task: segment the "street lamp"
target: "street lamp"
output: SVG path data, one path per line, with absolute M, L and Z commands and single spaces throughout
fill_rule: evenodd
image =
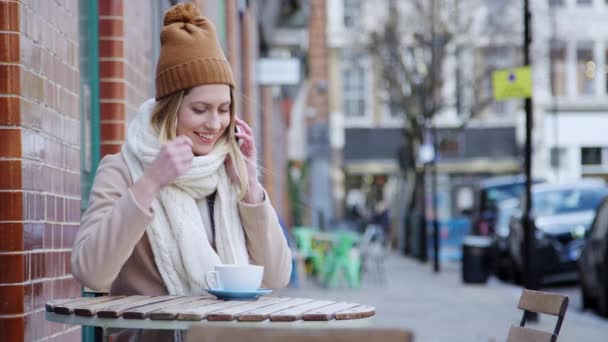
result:
M 531 144 L 533 112 L 532 96 L 525 99 L 525 129 L 524 168 L 526 180 L 525 185 L 525 198 L 522 219 L 522 226 L 524 229 L 523 249 L 524 282 L 525 288 L 534 289 L 537 287 L 536 280 L 536 270 L 532 261 L 532 254 L 534 250 L 534 227 L 531 220 L 532 199 L 531 190 L 531 157 L 532 149 Z M 530 65 L 530 45 L 532 40 L 530 27 L 531 17 L 529 0 L 524 0 L 524 50 L 524 65 Z
M 440 248 L 439 233 L 439 225 L 438 221 L 439 217 L 438 212 L 437 174 L 437 155 L 438 157 L 437 129 L 436 124 L 431 119 L 431 136 L 434 153 L 432 161 L 431 176 L 432 207 L 433 239 L 434 254 L 433 259 L 433 269 L 436 273 L 440 271 L 439 252 Z

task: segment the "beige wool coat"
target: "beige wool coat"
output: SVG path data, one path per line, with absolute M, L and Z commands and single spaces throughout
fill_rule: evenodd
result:
M 129 170 L 121 153 L 104 157 L 100 163 L 89 200 L 89 206 L 83 217 L 72 250 L 71 262 L 72 272 L 76 279 L 89 288 L 118 295 L 167 295 L 167 290 L 155 264 L 153 252 L 145 229 L 152 221 L 154 214 L 150 208 L 142 208 L 136 201 L 130 190 L 133 183 Z M 288 284 L 291 272 L 292 256 L 274 209 L 266 195 L 263 202 L 255 204 L 238 203 L 238 209 L 245 234 L 247 247 L 251 263 L 264 266 L 263 287 L 280 288 Z

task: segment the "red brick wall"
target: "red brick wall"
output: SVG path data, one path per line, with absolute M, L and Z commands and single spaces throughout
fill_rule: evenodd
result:
M 125 136 L 125 125 L 127 109 L 126 98 L 125 67 L 125 54 L 126 44 L 124 38 L 125 27 L 124 22 L 124 0 L 106 0 L 98 2 L 99 20 L 100 100 L 100 153 L 102 157 L 107 154 L 118 153 Z
M 259 38 L 257 29 L 258 19 L 255 14 L 255 8 L 250 7 L 246 9 L 242 15 L 240 41 L 242 73 L 242 95 L 240 99 L 243 104 L 242 116 L 253 127 L 259 148 L 260 157 L 259 161 L 264 170 L 262 174 L 262 182 L 267 191 L 277 213 L 284 218 L 288 217 L 287 206 L 287 161 L 286 136 L 287 128 L 278 99 L 273 96 L 272 87 L 260 87 L 256 81 L 256 63 L 259 58 Z
M 253 127 L 254 131 L 259 124 L 258 115 L 255 114 L 258 112 L 258 91 L 255 79 L 255 73 L 256 67 L 255 62 L 257 59 L 257 24 L 256 19 L 251 9 L 247 9 L 243 15 L 241 30 L 242 68 L 242 95 L 239 99 L 242 104 L 242 112 L 240 116 Z
M 140 104 L 146 99 L 153 96 L 154 73 L 155 65 L 151 59 L 152 53 L 152 36 L 151 9 L 153 8 L 147 0 L 104 0 L 99 2 L 99 22 L 100 82 L 101 156 L 119 152 L 125 138 L 126 126 L 130 118 L 132 118 Z
M 246 113 L 243 113 L 243 101 L 239 100 L 243 97 L 243 86 L 242 81 L 243 77 L 241 69 L 241 65 L 244 60 L 246 51 L 241 45 L 241 34 L 240 30 L 243 25 L 239 17 L 237 0 L 225 0 L 226 32 L 226 56 L 231 66 L 236 84 L 236 94 L 238 99 L 235 103 L 235 109 L 239 116 L 241 118 L 250 123 Z
M 274 176 L 274 166 L 272 154 L 273 135 L 272 132 L 273 125 L 272 108 L 273 101 L 272 88 L 268 86 L 265 86 L 261 88 L 262 99 L 261 97 L 262 110 L 261 131 L 261 135 L 257 137 L 261 144 L 262 148 L 261 159 L 264 170 L 262 173 L 262 178 L 263 184 L 271 200 L 271 203 L 276 204 Z
M 152 7 L 149 0 L 130 0 L 124 2 L 125 10 L 124 14 L 125 20 L 129 22 L 125 27 L 125 81 L 126 87 L 127 121 L 131 119 L 141 104 L 146 100 L 154 96 L 154 88 L 156 64 L 156 60 L 152 61 L 152 55 L 153 39 L 159 41 L 161 38 L 152 36 Z
M 270 86 L 261 86 L 262 97 L 262 101 L 261 135 L 259 139 L 262 145 L 262 164 L 265 170 L 262 174 L 262 178 L 264 186 L 268 193 L 275 210 L 285 220 L 288 216 L 286 204 L 288 202 L 286 197 L 287 189 L 287 128 L 277 94 L 273 94 L 275 89 Z
M 79 133 L 78 0 L 56 0 L 52 1 L 0 1 L 0 109 L 0 341 L 40 340 L 49 337 L 58 341 L 75 341 L 80 339 L 80 328 L 46 322 L 44 316 L 44 303 L 54 298 L 79 296 L 81 287 L 71 278 L 69 256 L 72 243 L 79 224 L 80 196 Z

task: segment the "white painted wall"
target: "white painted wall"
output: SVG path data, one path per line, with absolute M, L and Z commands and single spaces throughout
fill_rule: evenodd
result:
M 288 143 L 287 150 L 288 160 L 305 160 L 307 155 L 307 139 L 306 122 L 307 108 L 306 103 L 309 90 L 309 86 L 307 81 L 303 81 L 301 85 L 292 107 L 290 125 L 288 129 L 287 136 Z
M 533 24 L 534 39 L 533 43 L 535 120 L 536 124 L 535 139 L 534 169 L 535 175 L 555 181 L 578 179 L 584 174 L 581 165 L 581 147 L 596 147 L 608 146 L 608 94 L 606 88 L 606 77 L 607 73 L 605 56 L 608 45 L 608 4 L 603 0 L 594 0 L 593 6 L 580 6 L 573 0 L 566 0 L 563 7 L 550 8 L 547 1 L 533 1 Z M 593 95 L 578 95 L 577 90 L 576 49 L 579 41 L 593 41 L 596 65 L 595 91 Z M 550 46 L 549 41 L 553 38 L 564 41 L 567 47 L 566 61 L 567 94 L 554 99 L 551 94 L 550 75 Z M 551 168 L 549 156 L 551 148 L 557 145 L 564 150 L 564 159 L 558 170 Z

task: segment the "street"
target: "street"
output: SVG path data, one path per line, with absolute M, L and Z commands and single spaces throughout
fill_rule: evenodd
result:
M 460 263 L 443 264 L 440 274 L 432 274 L 431 263 L 423 264 L 393 252 L 386 260 L 387 281 L 383 285 L 373 281 L 364 275 L 362 288 L 357 290 L 344 287 L 333 289 L 322 288 L 311 282 L 300 288 L 291 288 L 279 291 L 279 295 L 352 301 L 375 306 L 377 310 L 373 325 L 385 327 L 400 327 L 414 331 L 416 341 L 505 341 L 510 325 L 519 323 L 523 313 L 516 307 L 522 288 L 491 278 L 486 285 L 464 285 L 460 279 Z M 559 337 L 559 341 L 608 341 L 608 320 L 601 318 L 591 311 L 581 312 L 580 292 L 575 284 L 546 287 L 542 290 L 569 295 L 570 303 Z M 554 317 L 541 315 L 538 323 L 532 323 L 528 325 L 541 330 L 552 331 L 556 321 Z

